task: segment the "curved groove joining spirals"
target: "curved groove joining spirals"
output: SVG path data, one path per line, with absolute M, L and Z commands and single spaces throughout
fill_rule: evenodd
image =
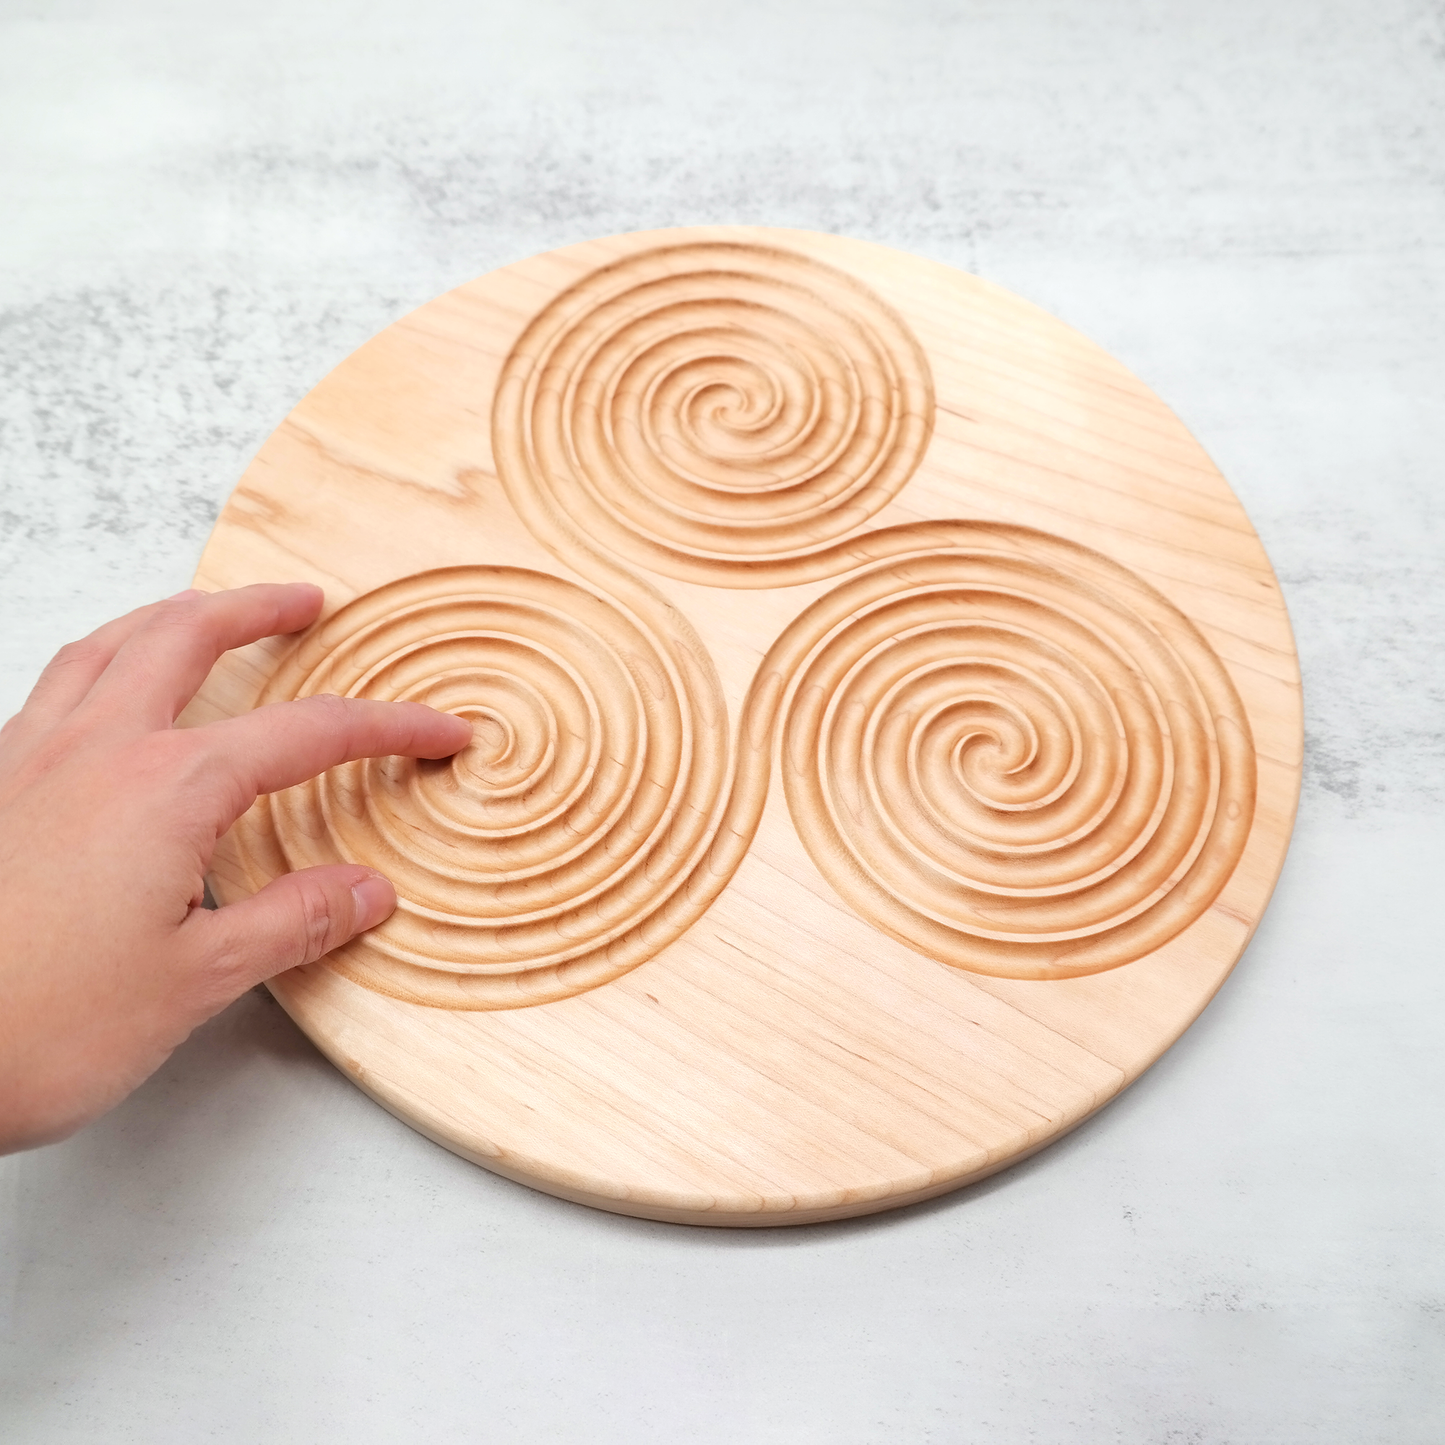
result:
M 776 746 L 793 823 L 821 874 L 860 915 L 923 954 L 971 971 L 1020 978 L 1059 978 L 1099 972 L 1136 960 L 1180 934 L 1215 900 L 1242 855 L 1255 810 L 1255 756 L 1245 710 L 1222 664 L 1187 617 L 1130 571 L 1078 546 L 1025 528 L 941 522 L 869 533 L 862 545 L 873 561 L 803 612 L 775 643 L 759 671 L 746 713 L 753 762 L 739 773 L 745 788 L 781 717 Z
M 493 411 L 494 458 L 510 499 L 536 535 L 564 556 L 582 544 L 678 578 L 728 587 L 775 586 L 835 574 L 842 568 L 828 549 L 873 517 L 908 481 L 928 445 L 933 423 L 933 388 L 927 360 L 905 323 L 865 286 L 825 264 L 774 248 L 731 242 L 680 245 L 645 251 L 593 272 L 547 304 L 517 341 L 502 371 Z
M 367 986 L 418 1002 L 457 1008 L 501 1008 L 546 1001 L 592 988 L 645 960 L 695 919 L 725 879 L 689 887 L 717 828 L 728 770 L 725 711 L 713 671 L 660 604 L 649 617 L 560 578 L 517 568 L 473 566 L 420 574 L 379 589 L 344 608 L 296 648 L 271 680 L 262 702 L 321 694 L 422 702 L 470 719 L 475 741 L 457 757 L 437 763 L 390 757 L 347 764 L 257 805 L 269 828 L 249 830 L 253 860 L 265 872 L 345 860 L 377 866 L 395 883 L 400 904 L 390 920 L 330 956 L 331 966 Z

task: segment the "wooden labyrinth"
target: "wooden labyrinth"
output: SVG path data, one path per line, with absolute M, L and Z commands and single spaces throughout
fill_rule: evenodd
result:
M 630 1214 L 707 1224 L 779 1224 L 859 1214 L 939 1194 L 1020 1158 L 1079 1122 L 1147 1067 L 1195 1017 L 1239 957 L 1278 877 L 1297 799 L 1301 744 L 1299 676 L 1283 603 L 1260 544 L 1224 481 L 1173 415 L 1125 369 L 1062 324 L 971 276 L 874 246 L 799 231 L 716 228 L 631 235 L 564 249 L 480 278 L 392 325 L 317 386 L 265 445 L 222 514 L 196 577 L 208 589 L 272 579 L 322 581 L 328 612 L 308 633 L 228 655 L 191 712 L 194 721 L 313 693 L 422 701 L 470 719 L 476 741 L 452 761 L 360 761 L 257 803 L 217 851 L 212 886 L 224 903 L 289 869 L 345 859 L 381 868 L 401 898 L 394 918 L 322 962 L 275 979 L 272 991 L 323 1051 L 385 1106 L 458 1153 L 552 1193 Z

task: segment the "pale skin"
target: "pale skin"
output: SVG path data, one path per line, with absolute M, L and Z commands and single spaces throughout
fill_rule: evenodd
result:
M 389 916 L 397 904 L 392 884 L 371 868 L 340 863 L 281 876 L 250 899 L 213 911 L 202 907 L 204 880 L 216 842 L 258 795 L 296 784 L 346 760 L 394 754 L 428 758 L 449 757 L 471 741 L 470 724 L 419 704 L 316 698 L 264 707 L 241 717 L 189 729 L 174 723 L 223 652 L 270 635 L 294 632 L 315 621 L 324 600 L 319 587 L 266 584 L 209 594 L 191 592 L 132 612 L 63 649 L 45 670 L 21 711 L 0 729 L 0 1144 L 3 1153 L 61 1140 L 115 1105 L 159 1067 L 190 1032 L 258 982 L 323 955 Z

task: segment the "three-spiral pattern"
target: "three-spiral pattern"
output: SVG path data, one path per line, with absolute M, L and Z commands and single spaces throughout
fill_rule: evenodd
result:
M 401 579 L 353 601 L 288 652 L 261 701 L 325 694 L 424 702 L 470 719 L 476 739 L 458 758 L 435 764 L 396 758 L 353 763 L 260 803 L 240 834 L 255 878 L 342 859 L 380 867 L 398 886 L 397 914 L 331 957 L 332 966 L 366 986 L 416 1002 L 454 1008 L 504 1008 L 549 1001 L 595 987 L 654 956 L 701 918 L 749 852 L 777 769 L 796 832 L 824 880 L 863 918 L 925 956 L 974 972 L 1037 980 L 1091 974 L 1139 959 L 1187 929 L 1217 897 L 1241 858 L 1254 816 L 1255 756 L 1246 712 L 1224 666 L 1185 614 L 1133 573 L 1090 550 L 1029 528 L 950 521 L 868 527 L 919 466 L 933 429 L 933 380 L 918 341 L 883 301 L 842 271 L 777 249 L 731 242 L 655 247 L 601 268 L 561 291 L 525 328 L 503 366 L 492 410 L 493 455 L 509 500 L 532 534 L 587 583 L 514 567 L 457 567 Z M 841 578 L 770 642 L 737 717 L 730 720 L 713 664 L 689 623 L 635 568 L 717 587 L 776 587 Z

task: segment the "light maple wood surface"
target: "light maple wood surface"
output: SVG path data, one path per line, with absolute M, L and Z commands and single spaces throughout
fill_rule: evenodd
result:
M 326 586 L 327 612 L 310 632 L 228 655 L 187 716 L 194 722 L 313 692 L 422 700 L 472 719 L 477 741 L 455 760 L 357 762 L 257 804 L 218 849 L 211 886 L 226 903 L 288 868 L 346 858 L 382 868 L 402 899 L 394 918 L 326 960 L 275 979 L 272 991 L 324 1053 L 387 1108 L 459 1154 L 551 1193 L 625 1213 L 700 1224 L 769 1225 L 843 1217 L 928 1198 L 1011 1164 L 1071 1128 L 1134 1079 L 1196 1018 L 1248 943 L 1281 868 L 1298 795 L 1302 732 L 1298 670 L 1285 608 L 1263 549 L 1229 487 L 1175 416 L 1125 368 L 1068 327 L 998 288 L 938 264 L 835 236 L 757 227 L 639 233 L 573 246 L 489 274 L 427 304 L 364 345 L 309 394 L 261 449 L 221 515 L 195 578 L 205 588 L 305 578 Z

